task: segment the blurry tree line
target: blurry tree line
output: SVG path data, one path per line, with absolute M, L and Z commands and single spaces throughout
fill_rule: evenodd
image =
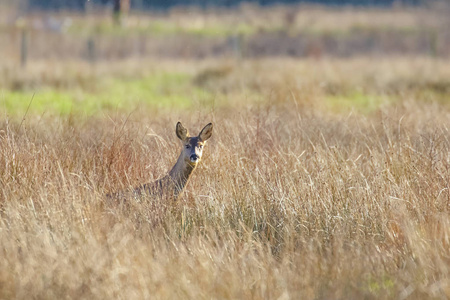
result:
M 64 9 L 86 10 L 87 5 L 107 5 L 112 6 L 114 11 L 118 12 L 129 9 L 153 9 L 164 10 L 176 6 L 195 6 L 204 8 L 217 7 L 230 7 L 237 6 L 242 3 L 249 3 L 261 5 L 267 5 L 283 3 L 284 4 L 292 4 L 307 3 L 338 6 L 343 5 L 370 6 L 390 6 L 394 4 L 419 5 L 430 1 L 424 0 L 244 0 L 246 1 L 238 0 L 19 0 L 21 8 L 30 10 L 31 9 L 59 10 Z

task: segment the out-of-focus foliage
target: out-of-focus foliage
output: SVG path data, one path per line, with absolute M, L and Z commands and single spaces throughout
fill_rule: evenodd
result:
M 131 7 L 135 9 L 167 9 L 176 6 L 196 6 L 205 8 L 212 7 L 228 7 L 237 6 L 243 3 L 243 2 L 261 5 L 284 4 L 291 4 L 308 3 L 337 6 L 344 5 L 371 6 L 391 6 L 398 3 L 410 5 L 419 5 L 426 2 L 422 0 L 404 0 L 400 1 L 392 0 L 311 0 L 307 1 L 291 0 L 253 0 L 249 1 L 235 0 L 135 0 L 131 2 Z M 112 5 L 113 0 L 33 0 L 22 0 L 23 6 L 29 9 L 48 9 L 52 10 L 67 9 L 73 9 L 84 10 L 87 4 L 90 5 Z

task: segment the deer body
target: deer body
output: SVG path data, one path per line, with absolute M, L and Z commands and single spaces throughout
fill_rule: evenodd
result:
M 186 129 L 185 129 L 179 121 L 176 126 L 176 133 L 178 137 L 182 142 L 183 147 L 176 163 L 166 176 L 154 182 L 144 184 L 134 189 L 133 194 L 139 196 L 149 195 L 176 200 L 177 200 L 179 196 L 188 182 L 191 175 L 198 165 L 201 159 L 205 143 L 211 137 L 213 125 L 210 123 L 203 128 L 197 137 L 191 137 Z

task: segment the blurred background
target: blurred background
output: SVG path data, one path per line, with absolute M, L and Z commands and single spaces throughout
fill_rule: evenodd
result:
M 319 57 L 324 55 L 342 57 L 365 54 L 392 55 L 416 54 L 434 56 L 448 56 L 450 52 L 450 22 L 448 5 L 444 2 L 417 0 L 394 1 L 390 0 L 367 0 L 361 1 L 347 0 L 285 1 L 193 0 L 152 1 L 148 0 L 87 0 L 68 1 L 64 0 L 10 1 L 2 0 L 1 5 L 1 52 L 3 57 L 18 60 L 19 48 L 25 51 L 21 55 L 34 59 L 52 58 L 119 59 L 134 57 L 166 57 L 199 58 L 231 56 L 259 57 L 264 56 Z M 23 31 L 29 34 L 23 41 Z
M 246 73 L 239 69 L 243 61 L 264 61 L 263 66 L 270 60 L 283 59 L 299 61 L 344 61 L 350 59 L 367 59 L 366 66 L 350 66 L 351 71 L 359 72 L 373 64 L 373 59 L 390 59 L 397 62 L 414 58 L 427 59 L 447 59 L 450 54 L 450 6 L 448 1 L 403 0 L 345 0 L 302 1 L 176 0 L 167 1 L 151 0 L 15 0 L 0 0 L 0 86 L 5 109 L 12 115 L 23 113 L 34 92 L 39 96 L 32 108 L 63 113 L 73 112 L 75 103 L 84 105 L 83 111 L 88 114 L 111 107 L 162 106 L 189 106 L 195 97 L 200 102 L 216 99 L 237 87 L 259 97 L 267 97 L 267 93 L 259 93 L 260 88 L 268 85 L 263 79 L 253 83 L 237 78 L 236 73 Z M 372 82 L 376 72 L 365 71 L 363 75 L 369 85 L 382 94 L 398 89 L 398 82 L 379 85 Z M 325 87 L 333 95 L 347 89 L 340 83 L 328 82 L 323 74 L 315 74 L 322 77 L 313 89 Z M 431 83 L 432 89 L 448 89 L 448 84 L 440 79 Z M 300 88 L 298 82 L 290 82 L 289 89 L 304 90 L 305 84 Z M 408 82 L 403 81 L 401 87 L 416 85 L 419 80 Z M 279 71 L 278 78 L 295 76 Z M 361 86 L 365 83 L 350 82 L 347 86 Z M 382 70 L 383 77 L 389 76 L 390 70 Z M 279 90 L 280 86 L 272 86 L 270 91 Z M 248 75 L 255 74 L 256 70 L 250 70 Z

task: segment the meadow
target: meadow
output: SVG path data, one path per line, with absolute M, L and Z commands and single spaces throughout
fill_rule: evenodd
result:
M 98 61 L 94 64 L 79 58 L 64 60 L 37 58 L 22 68 L 11 62 L 2 61 L 0 83 L 0 299 L 151 299 L 445 299 L 450 297 L 450 79 L 449 58 L 419 54 L 399 55 L 335 57 L 211 57 L 202 59 L 146 57 Z M 178 202 L 152 205 L 152 199 L 131 202 L 126 206 L 108 202 L 105 196 L 108 192 L 126 189 L 162 177 L 176 161 L 181 145 L 175 134 L 175 123 L 180 120 L 194 135 L 209 122 L 214 122 L 214 132 L 205 149 L 202 161 Z

